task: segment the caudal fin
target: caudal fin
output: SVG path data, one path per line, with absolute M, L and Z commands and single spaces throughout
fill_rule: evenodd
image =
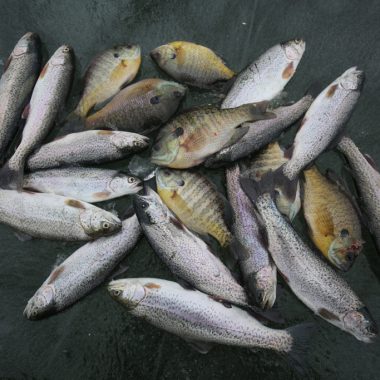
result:
M 23 178 L 23 167 L 19 170 L 14 169 L 10 168 L 9 163 L 8 161 L 1 169 L 0 172 L 0 188 L 5 189 L 18 190 L 18 191 L 22 190 Z
M 263 175 L 260 181 L 256 181 L 249 178 L 244 177 L 240 177 L 240 184 L 242 188 L 251 201 L 255 203 L 260 196 L 264 194 L 270 194 L 273 198 L 275 194 L 275 185 L 273 173 L 274 172 L 270 171 Z

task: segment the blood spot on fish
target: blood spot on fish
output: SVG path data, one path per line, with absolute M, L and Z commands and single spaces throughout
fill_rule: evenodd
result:
M 59 266 L 61 267 L 56 268 L 52 273 L 49 279 L 48 284 L 50 284 L 54 282 L 60 275 L 64 270 L 64 266 Z
M 143 286 L 149 289 L 157 289 L 161 288 L 161 286 L 157 284 L 153 283 L 148 283 Z
M 177 191 L 175 190 L 171 193 L 173 194 L 169 197 L 172 199 L 174 199 L 177 195 Z
M 113 133 L 113 131 L 109 130 L 101 130 L 97 131 L 97 134 L 100 135 L 112 135 Z
M 93 194 L 93 197 L 97 199 L 107 199 L 111 193 L 112 192 L 106 191 L 102 192 L 97 192 Z
M 322 317 L 327 320 L 339 320 L 339 316 L 338 318 L 337 316 L 326 309 L 325 308 L 321 308 L 319 309 L 318 310 L 318 314 Z
M 294 66 L 292 61 L 291 63 L 289 63 L 282 73 L 282 77 L 283 79 L 287 79 L 291 78 L 291 77 L 294 73 Z
M 83 204 L 83 203 L 77 200 L 71 199 L 66 199 L 65 202 L 66 205 L 76 208 L 82 209 L 86 209 L 86 208 Z
M 184 228 L 183 224 L 177 219 L 173 217 L 170 217 L 170 222 L 172 222 L 172 224 L 176 227 L 181 230 L 185 229 Z
M 39 79 L 42 79 L 45 75 L 49 65 L 49 63 L 47 63 L 42 70 L 39 76 Z
M 327 92 L 326 97 L 332 97 L 334 94 L 338 86 L 336 83 L 335 85 L 333 85 L 329 88 Z

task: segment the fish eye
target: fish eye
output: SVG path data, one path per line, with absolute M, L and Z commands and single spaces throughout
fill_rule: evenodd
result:
M 175 91 L 174 90 L 173 95 L 178 98 L 182 97 L 182 93 L 179 91 Z
M 118 53 L 114 53 L 113 55 L 115 58 L 119 58 L 119 54 Z
M 158 151 L 160 150 L 160 144 L 158 143 L 153 146 L 153 150 Z
M 38 313 L 37 312 L 36 310 L 33 310 L 31 314 L 33 317 L 36 317 Z
M 114 296 L 119 296 L 121 294 L 121 290 L 113 290 L 112 293 Z
M 161 101 L 160 100 L 159 96 L 155 96 L 151 98 L 150 101 L 151 104 L 157 104 Z
M 178 127 L 174 132 L 175 136 L 179 137 L 179 136 L 183 135 L 184 131 L 182 127 Z
M 176 57 L 176 53 L 172 53 L 170 57 L 170 59 L 175 59 Z
M 135 182 L 135 178 L 133 177 L 129 177 L 128 180 L 129 183 L 131 183 Z
M 149 206 L 150 205 L 146 202 L 142 202 L 141 204 L 141 208 L 143 209 L 147 209 Z
M 170 172 L 168 171 L 164 171 L 164 175 L 167 177 L 169 177 L 170 176 Z
M 340 236 L 343 238 L 349 236 L 349 231 L 346 229 L 342 229 L 340 232 Z
M 69 52 L 70 48 L 69 50 L 69 47 L 65 47 L 61 50 L 65 53 Z
M 103 222 L 102 226 L 104 230 L 105 229 L 109 229 L 110 228 L 110 224 L 107 222 Z
M 181 187 L 185 185 L 185 181 L 183 180 L 179 180 L 178 182 L 177 180 L 177 185 Z

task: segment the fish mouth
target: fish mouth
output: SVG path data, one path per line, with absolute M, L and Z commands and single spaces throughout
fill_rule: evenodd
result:
M 107 285 L 107 289 L 111 297 L 117 301 L 123 304 L 128 310 L 132 310 L 139 305 L 139 303 L 145 299 L 146 295 L 146 290 L 144 286 L 136 279 L 121 279 L 112 281 Z
M 304 53 L 306 46 L 306 42 L 302 39 L 294 39 L 281 44 L 282 48 L 284 49 L 285 55 L 290 61 L 299 61 L 302 57 Z
M 340 78 L 340 83 L 343 89 L 347 90 L 360 91 L 364 82 L 365 76 L 364 71 L 360 70 L 355 66 L 350 68 L 343 73 Z

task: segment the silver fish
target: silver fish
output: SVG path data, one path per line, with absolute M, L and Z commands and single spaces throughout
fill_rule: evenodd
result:
M 234 250 L 237 257 L 246 284 L 250 293 L 255 296 L 256 303 L 262 308 L 271 308 L 275 302 L 276 296 L 277 277 L 276 268 L 273 263 L 268 252 L 263 243 L 263 239 L 253 205 L 241 188 L 239 183 L 240 169 L 237 163 L 233 167 L 226 169 L 226 182 L 228 198 L 234 211 L 234 221 L 232 227 L 234 238 L 232 245 L 236 247 Z
M 248 299 L 244 290 L 236 281 L 228 269 L 210 250 L 206 243 L 191 232 L 179 221 L 163 203 L 159 197 L 152 189 L 147 189 L 147 195 L 135 195 L 134 205 L 137 216 L 144 233 L 154 250 L 157 254 L 175 275 L 182 279 L 187 283 L 217 299 L 239 305 L 248 306 Z
M 51 169 L 38 171 L 25 175 L 24 182 L 24 189 L 26 189 L 38 192 L 49 193 L 70 197 L 86 202 L 93 203 L 112 199 L 126 195 L 136 193 L 142 189 L 141 182 L 138 178 L 124 174 L 116 170 L 110 170 L 97 168 L 71 167 L 67 168 Z
M 354 66 L 346 71 L 319 94 L 312 104 L 302 120 L 301 126 L 295 138 L 293 146 L 290 151 L 290 160 L 283 166 L 283 172 L 288 178 L 292 180 L 296 178 L 301 170 L 317 158 L 328 147 L 341 131 L 348 120 L 359 98 L 365 74 Z
M 59 111 L 63 105 L 68 94 L 71 83 L 74 66 L 73 50 L 69 47 L 65 45 L 59 48 L 53 55 L 42 70 L 38 79 L 32 95 L 26 116 L 27 120 L 23 131 L 21 143 L 17 148 L 14 154 L 1 170 L 0 175 L 0 187 L 4 188 L 21 190 L 22 186 L 24 166 L 27 158 L 43 141 L 51 129 Z
M 32 155 L 28 159 L 26 166 L 31 171 L 58 167 L 63 166 L 71 166 L 102 163 L 122 159 L 128 155 L 142 150 L 149 145 L 149 138 L 134 133 L 103 130 L 95 130 L 68 134 L 42 146 Z
M 279 95 L 289 81 L 293 76 L 300 61 L 304 53 L 306 45 L 303 40 L 292 40 L 287 42 L 275 45 L 263 54 L 247 68 L 239 74 L 231 89 L 222 104 L 222 108 L 234 108 L 249 103 L 253 103 L 272 99 Z
M 207 295 L 199 291 L 185 289 L 175 282 L 152 278 L 130 278 L 109 282 L 108 291 L 113 298 L 127 308 L 128 312 L 135 316 L 143 319 L 157 327 L 179 336 L 187 341 L 194 347 L 200 347 L 205 354 L 210 348 L 210 344 L 222 344 L 241 347 L 270 349 L 280 353 L 288 355 L 302 366 L 304 363 L 308 340 L 313 329 L 311 324 L 298 325 L 284 330 L 278 330 L 266 327 L 261 324 L 247 312 L 235 306 L 227 308 L 222 304 L 213 300 Z
M 330 323 L 351 334 L 361 341 L 369 343 L 377 336 L 378 332 L 376 324 L 363 303 L 353 291 L 345 280 L 338 275 L 336 271 L 332 268 L 305 244 L 293 228 L 284 218 L 278 210 L 273 199 L 273 176 L 270 172 L 266 178 L 262 178 L 260 182 L 255 182 L 249 179 L 241 178 L 242 187 L 248 196 L 254 203 L 263 220 L 266 229 L 269 246 L 268 248 L 279 272 L 297 297 L 316 314 Z
M 121 222 L 115 215 L 90 204 L 69 198 L 53 194 L 36 193 L 28 192 L 20 192 L 12 190 L 0 190 L 0 223 L 4 223 L 24 233 L 33 237 L 54 240 L 77 241 L 86 241 L 94 239 L 100 236 L 111 234 L 117 232 L 121 227 Z
M 19 120 L 37 79 L 40 68 L 40 42 L 39 38 L 36 34 L 28 32 L 19 40 L 5 64 L 4 71 L 0 81 L 0 158 L 3 157 L 9 144 L 16 133 Z
M 275 139 L 287 128 L 296 122 L 307 110 L 313 102 L 313 97 L 310 95 L 306 95 L 297 102 L 291 105 L 277 108 L 270 111 L 276 115 L 274 119 L 256 121 L 251 127 L 250 123 L 244 123 L 250 126 L 247 133 L 236 143 L 223 149 L 206 160 L 204 164 L 207 167 L 218 167 L 237 160 L 257 151 L 262 148 Z
M 338 144 L 338 150 L 344 154 L 348 161 L 350 166 L 358 188 L 360 196 L 360 200 L 364 212 L 366 216 L 367 223 L 371 232 L 375 237 L 378 249 L 380 249 L 380 174 L 373 160 L 370 156 L 362 154 L 354 142 L 349 137 L 343 137 L 341 141 Z
M 59 312 L 76 302 L 104 281 L 110 274 L 122 259 L 132 250 L 137 243 L 141 235 L 141 229 L 135 214 L 122 222 L 122 229 L 114 235 L 100 238 L 92 242 L 86 244 L 77 250 L 58 266 L 51 273 L 46 280 L 29 301 L 24 311 L 24 315 L 29 319 L 39 319 L 48 315 Z

